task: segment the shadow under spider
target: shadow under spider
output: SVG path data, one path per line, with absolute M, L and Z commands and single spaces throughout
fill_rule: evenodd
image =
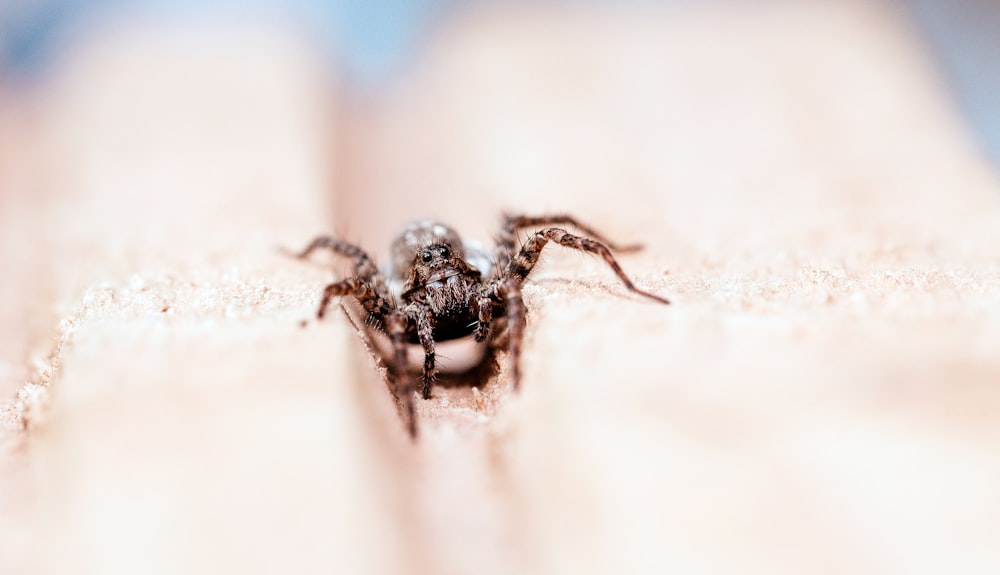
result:
M 496 377 L 499 373 L 499 363 L 496 350 L 490 349 L 483 352 L 483 357 L 474 365 L 466 370 L 458 371 L 439 371 L 433 387 L 452 388 L 458 388 L 462 387 L 483 389 L 496 383 Z M 419 379 L 422 373 L 419 367 L 409 369 L 412 378 Z
M 442 366 L 434 380 L 433 395 L 427 400 L 416 396 L 415 401 L 426 410 L 448 409 L 442 402 L 441 391 L 446 391 L 450 400 L 447 405 L 455 407 L 473 406 L 476 411 L 488 417 L 494 414 L 496 407 L 496 400 L 501 394 L 497 386 L 502 385 L 500 378 L 500 352 L 507 343 L 506 318 L 500 317 L 496 324 L 502 335 L 495 339 L 494 343 L 481 351 L 482 356 L 466 369 L 450 370 Z M 401 398 L 389 379 L 387 365 L 388 342 L 378 333 L 359 319 L 363 313 L 349 304 L 340 304 L 340 308 L 356 333 L 361 339 L 368 353 L 381 369 L 382 373 L 380 378 L 387 386 L 395 399 L 401 415 L 405 418 Z M 417 382 L 423 373 L 418 362 L 412 362 L 408 367 L 408 374 Z M 464 399 L 462 391 L 473 391 L 474 397 L 470 405 L 467 395 Z M 418 344 L 412 347 L 419 349 Z

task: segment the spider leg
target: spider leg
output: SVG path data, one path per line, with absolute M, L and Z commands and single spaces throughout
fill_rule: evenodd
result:
M 301 252 L 295 255 L 300 259 L 304 259 L 318 249 L 328 249 L 337 254 L 353 259 L 355 276 L 326 286 L 317 315 L 318 320 L 323 318 L 332 298 L 345 295 L 354 295 L 367 313 L 376 317 L 384 317 L 393 307 L 385 283 L 373 261 L 361 247 L 326 236 L 320 236 L 315 239 Z
M 403 403 L 406 414 L 408 432 L 412 438 L 416 438 L 417 432 L 415 409 L 413 398 L 414 384 L 408 373 L 408 367 L 405 336 L 406 336 L 409 319 L 405 313 L 397 310 L 390 313 L 386 319 L 386 327 L 392 346 L 392 354 L 388 361 L 388 369 L 395 392 Z
M 477 297 L 478 313 L 478 323 L 473 335 L 476 342 L 482 342 L 486 340 L 489 335 L 492 326 L 493 300 L 488 291 Z
M 519 388 L 521 377 L 520 359 L 521 355 L 521 347 L 523 340 L 526 323 L 526 314 L 521 292 L 521 281 L 511 278 L 506 278 L 500 285 L 499 289 L 503 293 L 506 305 L 508 344 L 508 349 L 510 357 L 512 386 L 516 392 Z
M 431 395 L 431 389 L 436 375 L 435 362 L 435 342 L 433 338 L 433 315 L 430 309 L 424 308 L 418 310 L 406 309 L 416 316 L 417 335 L 424 351 L 424 360 L 422 377 L 421 396 L 425 399 L 430 399 Z
M 356 276 L 360 278 L 370 278 L 378 275 L 378 271 L 373 261 L 363 249 L 353 244 L 335 239 L 329 236 L 318 236 L 304 250 L 295 255 L 299 259 L 304 259 L 318 249 L 328 249 L 336 254 L 351 258 L 354 263 Z
M 334 297 L 355 294 L 359 288 L 359 282 L 354 278 L 344 280 L 327 285 L 324 290 L 320 305 L 317 312 L 317 318 L 322 319 L 325 315 L 327 309 L 331 301 Z
M 538 216 L 512 215 L 507 214 L 504 219 L 497 241 L 497 258 L 500 264 L 497 268 L 499 274 L 507 266 L 516 251 L 517 239 L 517 232 L 521 229 L 531 227 L 561 225 L 569 225 L 581 231 L 585 235 L 602 243 L 612 251 L 621 252 L 630 252 L 642 249 L 640 244 L 620 245 L 615 244 L 591 227 L 581 222 L 574 217 L 567 214 L 550 214 Z
M 664 304 L 670 304 L 668 299 L 637 288 L 625 273 L 612 254 L 610 248 L 603 243 L 592 239 L 571 234 L 560 228 L 545 228 L 535 233 L 524 245 L 518 254 L 512 259 L 504 272 L 505 276 L 516 279 L 519 284 L 523 282 L 538 261 L 541 251 L 549 241 L 553 241 L 565 247 L 599 255 L 607 263 L 629 291 Z

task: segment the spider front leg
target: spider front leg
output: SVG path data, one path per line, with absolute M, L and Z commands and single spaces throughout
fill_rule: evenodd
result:
M 424 351 L 424 359 L 422 377 L 421 395 L 423 399 L 430 399 L 431 395 L 431 390 L 436 374 L 436 370 L 435 363 L 436 359 L 435 348 L 435 342 L 433 338 L 433 313 L 429 308 L 425 308 L 411 311 L 416 317 L 417 335 Z
M 325 287 L 317 313 L 317 319 L 323 319 L 330 303 L 334 297 L 356 294 L 359 290 L 358 281 L 354 278 L 353 278 L 330 284 Z
M 612 254 L 610 248 L 603 243 L 589 238 L 573 235 L 560 228 L 545 228 L 535 233 L 524 245 L 519 253 L 512 259 L 504 272 L 506 276 L 515 278 L 519 284 L 523 282 L 537 263 L 542 250 L 549 241 L 553 241 L 565 247 L 599 255 L 607 263 L 629 291 L 664 304 L 671 303 L 667 299 L 652 293 L 637 288 L 625 273 Z
M 295 255 L 300 259 L 305 259 L 314 251 L 321 248 L 328 249 L 338 255 L 349 257 L 353 260 L 355 277 L 336 282 L 326 286 L 317 314 L 318 320 L 323 318 L 332 299 L 337 296 L 354 295 L 367 313 L 375 317 L 383 317 L 392 307 L 389 302 L 388 291 L 383 280 L 371 258 L 360 247 L 325 236 L 315 238 L 302 252 Z

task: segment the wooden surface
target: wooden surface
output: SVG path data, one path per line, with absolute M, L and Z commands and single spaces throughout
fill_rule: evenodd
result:
M 0 319 L 0 572 L 7 573 L 610 573 L 990 573 L 999 567 L 1000 485 L 1000 192 L 905 18 L 890 5 L 819 2 L 698 8 L 484 8 L 451 15 L 404 77 L 377 98 L 365 99 L 333 80 L 320 60 L 294 36 L 262 26 L 198 33 L 123 27 L 80 42 L 40 87 L 0 89 Z M 522 394 L 506 389 L 504 356 L 498 382 L 442 388 L 420 406 L 422 441 L 410 444 L 375 359 L 341 310 L 320 324 L 311 319 L 329 268 L 290 260 L 281 253 L 332 229 L 381 257 L 394 232 L 415 216 L 441 217 L 467 236 L 490 241 L 501 211 L 572 212 L 615 239 L 647 245 L 621 262 L 639 284 L 675 301 L 665 308 L 627 296 L 600 261 L 551 248 L 525 294 L 529 311 Z

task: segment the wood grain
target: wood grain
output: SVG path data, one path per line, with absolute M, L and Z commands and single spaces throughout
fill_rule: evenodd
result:
M 0 571 L 22 573 L 246 572 L 499 573 L 713 572 L 726 573 L 989 573 L 1000 564 L 992 539 L 1000 516 L 1000 424 L 1000 186 L 970 139 L 909 22 L 891 3 L 760 3 L 707 7 L 479 6 L 448 15 L 407 73 L 375 97 L 332 81 L 306 46 L 271 28 L 218 31 L 196 42 L 146 30 L 108 35 L 80 47 L 32 94 L 3 97 L 4 149 L 22 160 L 0 164 L 2 214 L 5 268 L 16 271 L 3 294 L 4 440 L 0 495 Z M 510 394 L 502 355 L 498 380 L 440 387 L 418 406 L 422 440 L 410 444 L 377 360 L 341 309 L 321 323 L 310 321 L 329 268 L 290 260 L 278 248 L 302 248 L 316 233 L 333 231 L 379 255 L 406 220 L 427 216 L 445 219 L 465 235 L 490 242 L 502 211 L 572 213 L 617 241 L 647 246 L 620 261 L 639 286 L 672 299 L 666 308 L 629 296 L 602 261 L 551 246 L 524 293 L 529 310 L 522 393 Z M 28 411 L 25 390 L 40 390 Z

